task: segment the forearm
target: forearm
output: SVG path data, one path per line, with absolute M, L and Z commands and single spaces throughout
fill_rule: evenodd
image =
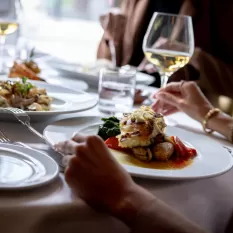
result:
M 153 195 L 142 188 L 138 187 L 137 191 L 123 201 L 120 205 L 116 210 L 114 215 L 119 219 L 126 223 L 130 228 L 134 232 L 146 232 L 148 233 L 153 232 L 158 232 L 171 233 L 169 232 L 178 233 L 204 233 L 205 231 L 201 229 L 197 226 L 175 211 L 164 203 L 157 199 Z
M 232 117 L 222 112 L 211 118 L 210 118 L 207 124 L 207 128 L 211 129 L 221 134 L 227 138 L 229 140 L 231 140 L 232 135 L 233 119 Z

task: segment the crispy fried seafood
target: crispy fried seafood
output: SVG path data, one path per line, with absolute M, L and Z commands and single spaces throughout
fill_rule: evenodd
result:
M 123 148 L 131 148 L 149 146 L 153 143 L 153 139 L 158 135 L 160 134 L 164 134 L 164 132 L 166 125 L 164 121 L 163 116 L 160 114 L 155 113 L 151 108 L 146 106 L 142 106 L 142 107 L 129 114 L 124 114 L 124 116 L 120 122 L 120 128 L 121 134 L 117 137 L 119 140 L 119 146 Z

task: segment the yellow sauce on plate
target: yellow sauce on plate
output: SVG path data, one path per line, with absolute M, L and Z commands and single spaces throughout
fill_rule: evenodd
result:
M 192 164 L 193 163 L 193 159 L 186 160 L 180 161 L 169 160 L 165 162 L 155 161 L 145 162 L 141 161 L 125 152 L 116 150 L 110 149 L 111 152 L 117 160 L 119 162 L 122 164 L 133 166 L 141 167 L 143 168 L 156 169 L 171 170 L 178 169 L 182 169 Z

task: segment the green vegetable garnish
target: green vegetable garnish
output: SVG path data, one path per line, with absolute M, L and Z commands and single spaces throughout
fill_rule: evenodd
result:
M 120 134 L 120 120 L 115 117 L 111 117 L 107 118 L 102 118 L 102 121 L 105 123 L 99 127 L 98 135 L 104 140 L 107 140 L 108 138 L 116 136 Z
M 22 96 L 24 96 L 28 94 L 30 90 L 30 89 L 34 87 L 31 83 L 27 82 L 28 78 L 27 77 L 23 77 L 22 79 L 22 83 L 18 82 L 17 81 L 15 85 L 17 90 Z
M 23 77 L 22 79 L 22 83 L 25 84 L 26 84 L 26 83 L 28 79 L 29 78 Z

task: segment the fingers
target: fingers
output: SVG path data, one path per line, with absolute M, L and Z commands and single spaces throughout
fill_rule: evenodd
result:
M 184 82 L 174 82 L 167 84 L 167 86 L 163 88 L 162 88 L 151 96 L 154 98 L 157 98 L 157 94 L 158 95 L 163 92 L 178 93 L 182 94 L 182 92 L 181 87 L 182 87 Z
M 166 104 L 161 101 L 162 100 L 158 100 L 151 106 L 154 111 L 161 113 L 166 116 L 174 113 L 178 111 L 179 110 L 175 107 L 169 104 Z
M 141 71 L 145 71 L 150 74 L 155 73 L 157 71 L 156 67 L 152 64 L 148 63 L 147 59 L 145 57 L 139 66 L 138 65 L 138 70 Z
M 64 142 L 61 142 L 57 144 L 54 146 L 55 150 L 60 152 L 66 155 L 72 155 L 76 153 L 76 148 L 78 144 L 78 143 L 72 140 L 68 140 Z
M 79 158 L 75 156 L 70 159 L 69 165 L 66 170 L 65 173 L 65 178 L 66 180 L 69 185 L 72 185 L 72 181 L 76 180 L 77 179 L 78 179 L 77 175 L 80 169 L 80 163 Z
M 156 100 L 151 106 L 154 111 L 156 112 L 160 112 L 161 110 L 161 108 L 163 104 L 160 102 L 162 101 Z
M 139 65 L 138 68 L 139 71 L 143 71 L 145 66 L 148 62 L 146 58 L 145 57 Z
M 164 109 L 162 112 L 162 114 L 165 116 L 167 116 L 175 113 L 178 112 L 178 109 L 174 107 L 168 109 Z
M 190 91 L 191 90 L 192 91 L 196 91 L 201 92 L 201 91 L 196 82 L 192 81 L 188 81 L 190 82 L 184 82 L 183 85 L 183 89 L 187 89 L 186 90 L 188 89 Z
M 158 94 L 159 96 L 161 92 L 162 93 L 166 92 L 179 94 L 184 95 L 185 93 L 196 92 L 201 92 L 200 89 L 196 83 L 197 82 L 189 81 L 191 82 L 187 82 L 183 80 L 179 82 L 174 82 L 170 83 L 165 87 L 160 89 L 157 93 L 153 94 L 152 98 L 157 98 Z
M 78 143 L 82 143 L 87 141 L 88 136 L 85 136 L 78 133 L 75 133 L 72 138 L 72 140 Z
M 89 136 L 87 140 L 87 147 L 92 149 L 93 153 L 93 154 L 97 155 L 94 157 L 99 157 L 98 159 L 102 158 L 106 158 L 106 157 L 110 158 L 112 157 L 106 145 L 105 145 L 103 140 L 98 136 L 92 135 L 94 136 Z
M 181 99 L 178 97 L 170 93 L 166 92 L 161 92 L 157 94 L 156 97 L 159 100 L 164 104 L 164 103 L 167 104 L 168 104 L 174 107 L 179 108 L 180 102 L 181 104 Z
M 76 156 L 74 155 L 66 155 L 62 160 L 62 165 L 66 167 L 69 165 L 72 158 Z
M 183 82 L 181 81 L 182 82 L 177 82 L 169 83 L 165 88 L 161 89 L 161 91 L 172 92 L 179 93 L 183 92 L 182 91 Z
M 144 68 L 144 69 L 148 74 L 152 74 L 156 72 L 157 71 L 156 67 L 152 64 L 146 64 Z

